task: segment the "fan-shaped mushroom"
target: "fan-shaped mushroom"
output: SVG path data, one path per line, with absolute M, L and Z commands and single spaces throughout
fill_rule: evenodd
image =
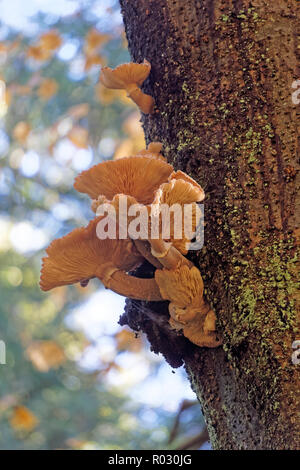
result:
M 75 180 L 74 187 L 77 191 L 88 194 L 92 199 L 96 199 L 103 194 L 108 200 L 112 200 L 116 194 L 124 194 L 134 197 L 140 204 L 151 204 L 154 198 L 154 194 L 161 184 L 167 181 L 173 170 L 172 166 L 161 160 L 138 156 L 123 158 L 113 161 L 104 162 L 94 166 L 88 170 L 82 172 Z
M 143 149 L 138 152 L 137 155 L 147 156 L 149 157 L 153 157 L 161 160 L 166 161 L 166 158 L 160 153 L 162 148 L 162 144 L 159 142 L 151 142 L 147 147 L 147 149 Z
M 106 287 L 120 294 L 131 298 L 143 300 L 161 300 L 161 296 L 157 285 L 154 279 L 141 279 L 130 276 L 125 273 L 133 269 L 142 262 L 143 258 L 136 249 L 131 240 L 110 239 L 100 240 L 97 236 L 97 225 L 102 217 L 98 217 L 91 221 L 86 228 L 77 228 L 67 235 L 52 242 L 46 251 L 48 256 L 44 258 L 41 273 L 40 285 L 41 289 L 46 291 L 58 286 L 71 284 L 95 277 L 99 278 Z
M 122 64 L 113 69 L 104 66 L 101 71 L 100 80 L 105 87 L 115 89 L 125 89 L 128 95 L 139 107 L 142 112 L 147 113 L 153 113 L 154 107 L 154 100 L 151 96 L 146 94 L 141 91 L 140 87 L 148 76 L 151 70 L 151 65 L 146 59 L 142 64 L 130 63 Z

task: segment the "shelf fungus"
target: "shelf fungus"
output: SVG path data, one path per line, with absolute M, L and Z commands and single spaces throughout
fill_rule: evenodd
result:
M 221 345 L 221 342 L 217 335 L 215 325 L 216 321 L 216 317 L 213 311 L 203 298 L 203 291 L 204 289 L 202 277 L 199 270 L 195 267 L 182 266 L 174 270 L 156 270 L 155 275 L 156 280 L 163 298 L 170 301 L 169 308 L 170 318 L 169 322 L 172 328 L 178 330 L 183 330 L 183 334 L 193 343 L 199 346 L 214 347 Z
M 204 200 L 204 191 L 198 183 L 182 171 L 174 171 L 173 167 L 165 161 L 161 153 L 161 143 L 152 142 L 149 147 L 136 155 L 98 164 L 78 175 L 74 184 L 75 190 L 87 194 L 92 200 L 92 208 L 97 216 L 84 228 L 77 228 L 64 237 L 53 241 L 47 249 L 47 255 L 43 260 L 40 284 L 41 289 L 46 291 L 56 287 L 79 282 L 84 287 L 91 278 L 99 278 L 106 287 L 122 295 L 139 300 L 155 301 L 168 300 L 170 317 L 169 321 L 171 328 L 182 331 L 185 337 L 198 346 L 216 347 L 222 344 L 216 333 L 216 318 L 215 314 L 203 297 L 203 282 L 200 272 L 186 256 L 195 234 L 202 213 L 197 204 Z M 127 273 L 138 267 L 146 259 L 156 268 L 154 277 L 149 279 L 133 277 Z M 120 76 L 114 74 L 118 69 L 107 74 L 116 88 L 120 83 Z M 141 75 L 134 77 L 140 85 L 147 75 L 145 69 L 137 69 Z M 100 232 L 106 224 L 115 228 L 115 233 L 104 231 Z M 127 76 L 132 79 L 131 70 L 125 67 Z M 186 227 L 186 215 L 190 226 Z M 190 210 L 185 213 L 186 205 Z
M 100 279 L 106 287 L 122 295 L 133 299 L 159 301 L 161 296 L 155 279 L 141 279 L 128 275 L 127 272 L 137 267 L 144 260 L 131 240 L 111 239 L 100 240 L 97 235 L 97 225 L 102 218 L 98 217 L 92 220 L 86 228 L 78 228 L 62 238 L 54 240 L 46 250 L 48 256 L 43 258 L 43 264 L 41 272 L 40 286 L 42 290 L 46 291 L 59 286 L 72 284 L 96 277 Z
M 132 63 L 121 64 L 114 69 L 107 67 L 102 67 L 100 78 L 100 81 L 105 87 L 113 89 L 125 89 L 128 95 L 139 107 L 142 112 L 146 114 L 151 114 L 154 110 L 154 100 L 150 95 L 143 93 L 140 87 L 149 75 L 151 70 L 151 65 L 146 59 L 142 64 Z

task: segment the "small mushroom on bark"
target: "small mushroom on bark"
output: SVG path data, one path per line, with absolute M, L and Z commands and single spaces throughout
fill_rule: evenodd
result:
M 215 314 L 208 304 L 203 298 L 203 291 L 204 289 L 202 277 L 199 270 L 195 267 L 182 266 L 174 270 L 156 270 L 155 275 L 156 280 L 163 298 L 170 301 L 169 307 L 170 319 L 170 324 L 174 329 L 183 330 L 183 334 L 192 342 L 198 346 L 213 347 L 219 346 L 221 342 L 217 335 L 215 325 L 216 319 Z
M 140 87 L 148 76 L 151 70 L 151 65 L 146 59 L 142 64 L 132 63 L 121 64 L 114 69 L 107 67 L 103 67 L 101 71 L 100 80 L 105 87 L 115 89 L 125 89 L 128 95 L 139 107 L 142 112 L 148 114 L 153 113 L 154 107 L 154 100 L 151 96 L 146 94 L 141 91 Z
M 161 160 L 166 161 L 166 158 L 160 153 L 162 148 L 162 144 L 159 142 L 151 142 L 147 147 L 147 149 L 143 149 L 138 152 L 137 155 L 147 156 L 149 157 L 156 158 Z
M 124 296 L 135 299 L 157 301 L 162 299 L 155 279 L 142 279 L 130 276 L 126 273 L 135 268 L 142 262 L 143 258 L 137 250 L 131 240 L 109 239 L 102 240 L 97 237 L 97 225 L 101 218 L 101 216 L 92 220 L 86 228 L 77 228 L 67 235 L 52 242 L 46 251 L 48 256 L 44 258 L 41 273 L 40 286 L 42 290 L 46 291 L 59 286 L 77 283 L 95 277 L 99 278 L 106 287 Z

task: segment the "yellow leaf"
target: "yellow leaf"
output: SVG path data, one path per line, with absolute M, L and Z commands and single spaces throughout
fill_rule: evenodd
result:
M 59 34 L 56 30 L 50 30 L 42 35 L 40 38 L 40 43 L 43 49 L 45 49 L 49 51 L 53 51 L 57 49 L 62 44 L 62 40 Z
M 58 88 L 58 84 L 55 79 L 49 78 L 45 78 L 42 82 L 37 92 L 40 98 L 45 99 L 43 100 L 48 100 L 57 93 Z
M 16 140 L 23 144 L 27 142 L 26 141 L 30 132 L 31 128 L 29 124 L 28 123 L 24 121 L 21 121 L 17 123 L 13 130 L 13 135 Z
M 16 406 L 13 411 L 13 415 L 10 419 L 10 424 L 12 428 L 16 431 L 25 431 L 23 430 L 29 431 L 33 430 L 37 425 L 38 424 L 38 420 L 36 416 L 27 408 L 24 406 Z
M 94 65 L 105 65 L 105 59 L 99 55 L 95 54 L 96 55 L 87 55 L 86 57 L 84 70 L 87 71 L 91 69 Z
M 84 128 L 79 126 L 74 126 L 68 134 L 68 137 L 72 143 L 76 146 L 80 148 L 87 148 L 88 146 L 88 133 L 87 129 Z
M 46 372 L 53 368 L 58 368 L 66 360 L 64 352 L 58 344 L 53 341 L 37 341 L 30 344 L 26 351 L 28 357 L 37 370 L 42 372 Z

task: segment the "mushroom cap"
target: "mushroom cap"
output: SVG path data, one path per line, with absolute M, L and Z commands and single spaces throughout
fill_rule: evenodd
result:
M 119 65 L 114 69 L 107 67 L 102 67 L 101 71 L 100 80 L 101 83 L 108 88 L 117 89 L 122 89 L 126 88 L 130 84 L 136 84 L 139 86 L 141 86 L 148 76 L 151 70 L 151 65 L 146 59 L 142 64 L 132 63 L 132 62 Z
M 48 256 L 43 258 L 43 264 L 41 272 L 40 286 L 42 290 L 46 291 L 56 287 L 76 283 L 97 276 L 102 279 L 109 276 L 117 270 L 129 271 L 133 269 L 141 263 L 143 259 L 135 247 L 132 241 L 128 239 L 122 240 L 108 238 L 104 240 L 99 239 L 96 232 L 97 224 L 104 217 L 97 217 L 90 222 L 86 228 L 77 228 L 64 237 L 54 240 L 46 250 Z
M 172 166 L 160 160 L 146 157 L 133 156 L 119 159 L 114 161 L 109 161 L 98 164 L 80 174 L 75 180 L 74 187 L 77 191 L 88 194 L 93 199 L 97 199 L 99 195 L 104 195 L 108 200 L 112 200 L 116 194 L 124 194 L 134 197 L 139 203 L 146 204 L 150 204 L 153 200 L 155 192 L 161 184 L 167 181 L 173 169 Z
M 163 298 L 172 302 L 181 309 L 188 306 L 197 306 L 202 301 L 204 287 L 202 277 L 200 271 L 195 267 L 190 268 L 184 265 L 174 270 L 169 270 L 165 269 L 161 270 L 156 270 L 155 275 L 155 279 L 158 285 Z

